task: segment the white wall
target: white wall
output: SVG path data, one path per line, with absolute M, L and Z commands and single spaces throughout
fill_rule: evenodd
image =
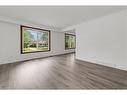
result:
M 126 21 L 125 19 L 126 23 L 126 29 L 125 38 L 126 42 L 125 40 L 126 44 L 125 42 L 126 47 L 125 45 L 126 51 L 126 64 L 127 62 L 127 9 L 126 11 L 126 15 L 125 13 L 126 17 Z
M 76 30 L 76 38 L 77 36 L 76 45 L 76 59 L 78 59 L 95 63 L 103 65 L 117 68 L 125 70 L 127 70 L 127 30 L 126 32 L 127 28 L 127 11 L 122 11 L 122 12 L 111 14 L 110 15 L 99 18 L 77 25 L 66 28 L 68 29 L 75 28 Z
M 0 64 L 9 63 L 13 62 L 26 60 L 36 58 L 44 57 L 54 55 L 67 53 L 72 52 L 74 52 L 74 49 L 70 50 L 65 50 L 64 41 L 65 41 L 64 38 L 64 33 L 62 32 L 51 31 L 51 51 L 47 52 L 32 53 L 26 54 L 21 54 L 20 51 L 20 25 L 13 23 L 6 22 L 0 21 Z M 39 28 L 41 28 L 40 25 Z

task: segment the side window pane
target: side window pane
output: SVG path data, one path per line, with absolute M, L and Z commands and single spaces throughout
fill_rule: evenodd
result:
M 76 39 L 75 35 L 69 34 L 65 34 L 65 49 L 74 49 L 76 46 Z

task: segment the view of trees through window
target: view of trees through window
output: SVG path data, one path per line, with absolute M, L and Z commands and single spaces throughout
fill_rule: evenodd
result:
M 74 49 L 76 46 L 76 39 L 75 35 L 69 34 L 65 34 L 65 49 Z
M 22 53 L 26 53 L 40 51 L 49 51 L 49 31 L 47 30 L 43 30 L 34 28 L 26 27 L 27 26 L 23 27 L 22 25 Z

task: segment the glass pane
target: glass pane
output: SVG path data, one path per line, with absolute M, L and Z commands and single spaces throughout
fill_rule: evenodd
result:
M 39 32 L 38 35 L 38 50 L 41 51 L 45 51 L 49 50 L 49 45 L 48 42 L 49 44 L 48 38 L 49 38 L 48 34 L 49 36 L 48 32 Z
M 76 44 L 76 40 L 75 35 L 65 34 L 65 48 L 68 49 L 75 48 Z
M 75 44 L 76 44 L 75 40 L 75 36 L 71 36 L 71 48 L 75 48 Z
M 24 47 L 23 52 L 27 52 L 36 51 L 36 47 L 37 37 L 37 33 L 36 32 L 31 30 L 25 29 L 23 33 L 24 35 L 24 40 L 23 38 L 24 42 Z
M 27 52 L 28 54 L 28 52 L 43 51 L 48 51 L 49 49 L 49 32 L 47 31 L 39 30 L 25 27 L 24 26 L 22 30 L 23 36 L 22 38 L 23 42 L 22 40 L 23 43 L 22 44 L 23 48 L 22 46 L 23 50 L 22 48 L 23 51 L 21 52 L 26 53 Z
M 69 48 L 69 36 L 66 35 L 65 38 L 65 48 Z

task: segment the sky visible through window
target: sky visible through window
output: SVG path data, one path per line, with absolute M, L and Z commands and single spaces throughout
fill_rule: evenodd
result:
M 38 30 L 38 32 L 33 30 L 27 30 L 28 33 L 29 31 L 32 35 L 32 40 L 34 41 L 41 40 L 41 38 L 43 34 L 43 32 L 39 32 Z

